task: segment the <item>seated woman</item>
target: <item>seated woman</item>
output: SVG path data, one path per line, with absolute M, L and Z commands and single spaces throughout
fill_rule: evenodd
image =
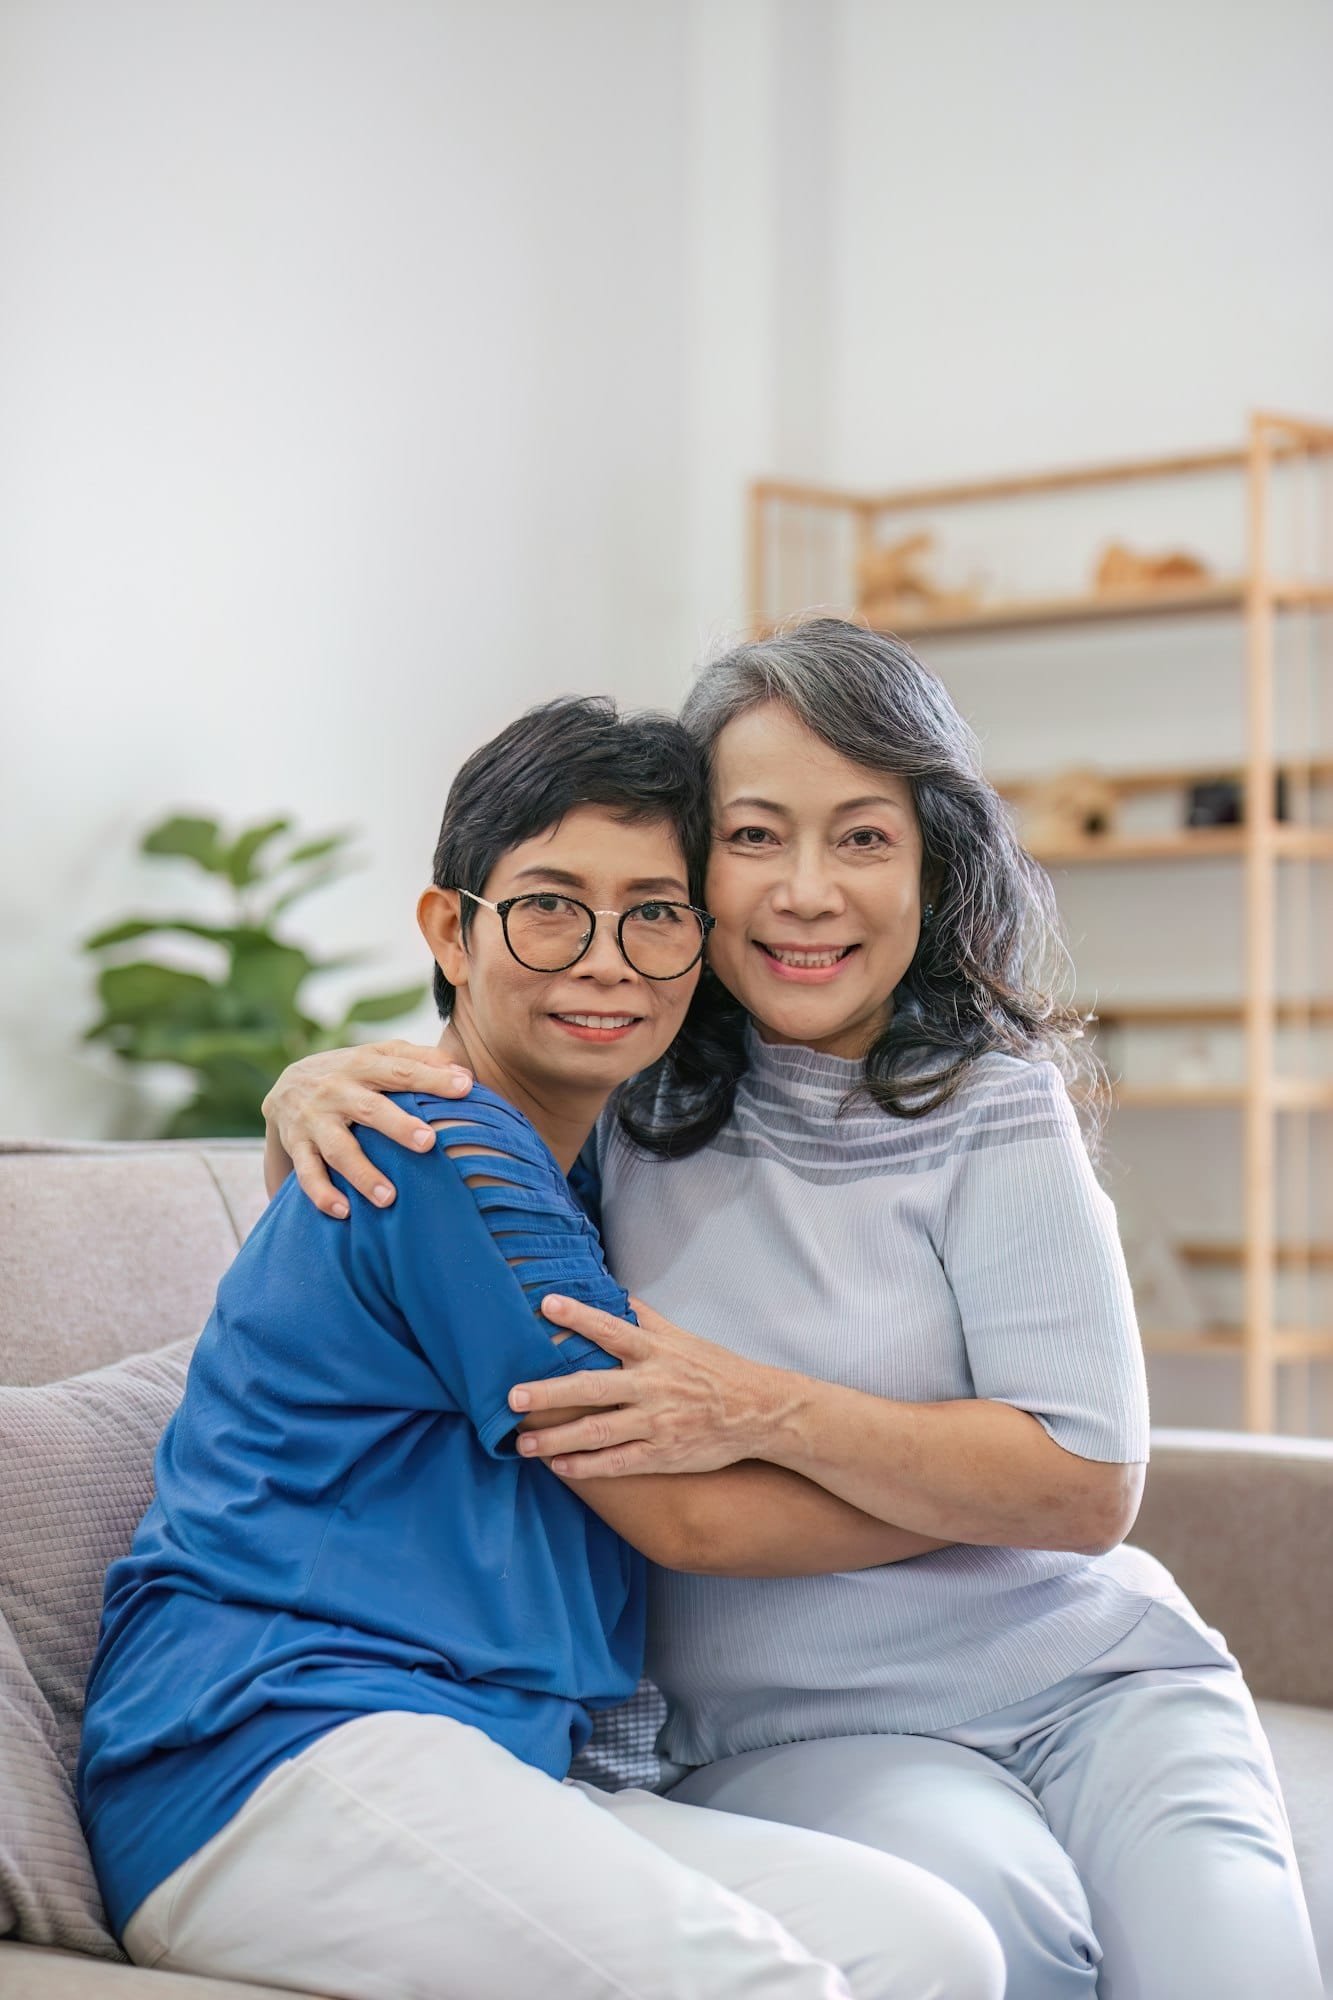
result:
M 517 1455 L 511 1383 L 617 1365 L 589 1339 L 560 1335 L 534 1309 L 550 1289 L 623 1317 L 629 1306 L 566 1179 L 612 1088 L 667 1049 L 689 1004 L 710 919 L 691 902 L 706 842 L 706 806 L 692 749 L 674 723 L 618 719 L 610 703 L 567 701 L 532 712 L 467 761 L 452 788 L 419 921 L 434 954 L 448 1047 L 479 1079 L 465 1106 L 410 1093 L 398 1107 L 433 1133 L 399 1179 L 393 1212 L 337 1225 L 284 1185 L 226 1275 L 156 1462 L 157 1494 L 126 1557 L 109 1570 L 79 1771 L 80 1806 L 111 1918 L 136 1963 L 348 1995 L 584 1995 L 999 1996 L 1004 1975 L 996 1940 L 967 1901 L 922 1870 L 834 1837 L 563 1781 L 597 1711 L 626 1700 L 641 1676 L 645 1554 L 665 1565 L 706 1567 L 710 1517 L 746 1524 L 757 1574 L 817 1570 L 859 1530 L 867 1566 L 935 1546 L 871 1520 L 788 1471 L 755 1465 L 684 1477 L 613 1482 L 596 1513 L 544 1465 Z

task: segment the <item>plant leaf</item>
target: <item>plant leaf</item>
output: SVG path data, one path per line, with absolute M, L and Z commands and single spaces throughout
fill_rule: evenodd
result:
M 314 961 L 299 947 L 279 942 L 264 930 L 255 930 L 236 943 L 229 988 L 242 1004 L 242 1015 L 249 1020 L 287 1027 L 294 1020 L 298 990 L 314 968 Z
M 278 915 L 313 891 L 341 878 L 365 864 L 358 862 L 343 861 L 327 863 L 323 868 L 317 868 L 303 881 L 296 884 L 274 900 L 260 918 L 261 924 L 270 925 Z
M 161 927 L 156 919 L 128 919 L 92 934 L 83 940 L 81 949 L 92 952 L 140 938 L 156 931 Z
M 353 838 L 353 830 L 343 830 L 305 842 L 291 851 L 282 861 L 281 866 L 286 867 L 303 864 L 334 852 Z
M 261 877 L 261 873 L 254 865 L 261 850 L 279 835 L 287 831 L 292 823 L 286 818 L 279 818 L 250 827 L 243 831 L 226 851 L 224 858 L 226 871 L 233 885 L 239 889 L 249 886 Z
M 364 997 L 352 1004 L 344 1014 L 339 1030 L 363 1023 L 386 1022 L 415 1009 L 423 1000 L 428 990 L 427 985 L 420 984 L 388 993 Z
M 84 940 L 83 949 L 90 952 L 107 948 L 155 933 L 172 933 L 194 936 L 225 945 L 231 945 L 241 932 L 236 926 L 210 924 L 187 919 L 165 918 L 136 918 L 126 920 Z
M 176 815 L 168 818 L 146 833 L 141 843 L 141 851 L 146 854 L 187 858 L 211 873 L 226 873 L 226 851 L 220 841 L 217 821 L 196 816 Z
M 215 1003 L 220 990 L 202 975 L 145 961 L 103 968 L 98 978 L 98 992 L 108 1018 L 128 1022 L 144 1020 L 160 1014 L 195 1020 L 202 1018 Z

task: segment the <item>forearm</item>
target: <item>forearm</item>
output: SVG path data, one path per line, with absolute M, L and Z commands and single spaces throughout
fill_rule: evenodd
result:
M 1121 1540 L 1132 1524 L 1142 1486 L 1142 1467 L 1087 1461 L 1058 1446 L 1033 1416 L 1008 1405 L 976 1398 L 929 1404 L 898 1402 L 781 1370 L 760 1449 L 766 1459 L 812 1480 L 863 1512 L 940 1541 L 1100 1552 Z
M 771 1577 L 821 1574 L 881 1566 L 929 1552 L 944 1543 L 872 1517 L 815 1482 L 780 1466 L 750 1460 L 712 1472 L 671 1475 L 652 1474 L 582 1482 L 576 1487 L 581 1499 L 630 1543 L 663 1567 L 691 1573 L 741 1577 Z

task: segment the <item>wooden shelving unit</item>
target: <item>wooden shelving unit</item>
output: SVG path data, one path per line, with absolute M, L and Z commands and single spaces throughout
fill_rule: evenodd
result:
M 1333 1311 L 1313 1325 L 1278 1324 L 1279 1280 L 1333 1272 L 1333 1218 L 1325 1241 L 1290 1240 L 1280 1233 L 1276 1178 L 1280 1129 L 1333 1115 L 1333 1080 L 1318 1074 L 1293 1074 L 1290 1049 L 1279 1063 L 1279 1038 L 1333 1031 L 1333 994 L 1278 995 L 1275 969 L 1280 875 L 1284 868 L 1321 870 L 1328 926 L 1333 929 L 1333 814 L 1327 810 L 1333 755 L 1278 758 L 1275 748 L 1276 633 L 1280 622 L 1303 617 L 1333 666 L 1333 426 L 1262 412 L 1251 417 L 1247 441 L 1237 448 L 877 493 L 843 491 L 772 479 L 754 483 L 750 503 L 750 591 L 753 631 L 759 637 L 815 605 L 857 613 L 857 564 L 916 516 L 936 521 L 950 509 L 1053 498 L 1123 485 L 1227 475 L 1246 511 L 1244 571 L 1149 587 L 905 605 L 893 615 L 892 630 L 915 644 L 1117 624 L 1151 629 L 1163 620 L 1240 618 L 1245 642 L 1243 737 L 1231 767 L 1098 773 L 1125 799 L 1230 777 L 1242 787 L 1242 824 L 1149 831 L 1120 830 L 1033 840 L 1030 851 L 1051 870 L 1212 862 L 1232 865 L 1243 912 L 1245 962 L 1235 997 L 1110 1002 L 1087 1010 L 1103 1030 L 1235 1028 L 1243 1039 L 1243 1082 L 1124 1084 L 1113 1091 L 1115 1111 L 1228 1112 L 1239 1120 L 1242 1232 L 1234 1239 L 1205 1241 L 1188 1234 L 1173 1250 L 1187 1268 L 1232 1270 L 1242 1281 L 1238 1323 L 1198 1330 L 1147 1325 L 1143 1343 L 1152 1352 L 1240 1361 L 1245 1423 L 1256 1432 L 1274 1428 L 1281 1369 L 1333 1359 Z M 1315 492 L 1292 536 L 1286 483 L 1294 476 Z M 1016 778 L 1001 785 L 1020 814 L 1038 781 Z M 1286 817 L 1277 817 L 1278 777 L 1285 781 Z

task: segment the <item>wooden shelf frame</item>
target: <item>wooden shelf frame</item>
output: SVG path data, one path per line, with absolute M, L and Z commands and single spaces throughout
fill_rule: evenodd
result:
M 1243 492 L 1247 522 L 1244 573 L 1169 587 L 986 602 L 919 615 L 895 614 L 893 631 L 905 639 L 1000 639 L 1010 633 L 1205 617 L 1241 619 L 1245 645 L 1245 753 L 1228 773 L 1213 768 L 1197 776 L 1239 778 L 1247 806 L 1243 825 L 1162 834 L 1109 835 L 1032 850 L 1050 868 L 1235 861 L 1244 917 L 1244 980 L 1237 1002 L 1172 1003 L 1169 1017 L 1150 1003 L 1108 1003 L 1101 1024 L 1233 1022 L 1243 1031 L 1245 1084 L 1191 1089 L 1127 1088 L 1117 1098 L 1124 1108 L 1236 1106 L 1242 1117 L 1243 1232 L 1238 1259 L 1244 1298 L 1241 1324 L 1200 1333 L 1148 1329 L 1144 1345 L 1157 1352 L 1238 1356 L 1242 1367 L 1245 1424 L 1262 1433 L 1275 1425 L 1279 1371 L 1293 1362 L 1333 1361 L 1333 1327 L 1284 1328 L 1276 1318 L 1277 1278 L 1289 1248 L 1279 1240 L 1275 1188 L 1279 1120 L 1333 1110 L 1333 1083 L 1279 1075 L 1276 1050 L 1280 1027 L 1329 1022 L 1333 999 L 1312 994 L 1308 1006 L 1277 995 L 1275 981 L 1278 877 L 1283 864 L 1319 866 L 1333 861 L 1333 825 L 1279 823 L 1274 813 L 1277 775 L 1284 768 L 1302 791 L 1333 776 L 1333 760 L 1279 758 L 1274 739 L 1275 631 L 1280 620 L 1302 615 L 1322 632 L 1333 630 L 1333 550 L 1323 573 L 1308 574 L 1304 550 L 1295 564 L 1275 562 L 1274 478 L 1287 467 L 1317 468 L 1333 511 L 1333 425 L 1262 410 L 1251 415 L 1244 443 L 1221 450 L 1077 466 L 882 492 L 849 491 L 769 478 L 752 484 L 749 505 L 748 579 L 752 632 L 763 637 L 816 602 L 837 604 L 839 592 L 808 585 L 840 563 L 846 570 L 844 603 L 854 617 L 854 559 L 874 547 L 881 524 L 903 516 L 1096 489 L 1215 475 L 1230 477 Z M 776 602 L 774 551 L 795 549 L 804 601 Z M 1125 792 L 1164 789 L 1174 774 L 1144 771 L 1123 776 Z
M 1243 1328 L 1205 1328 L 1200 1331 L 1144 1328 L 1141 1336 L 1145 1352 L 1228 1359 L 1243 1359 L 1246 1345 Z M 1275 1366 L 1333 1360 L 1333 1332 L 1326 1329 L 1293 1329 L 1277 1328 L 1272 1335 L 1272 1358 Z
M 1114 1030 L 1134 1026 L 1181 1028 L 1198 1025 L 1239 1026 L 1245 1014 L 1242 999 L 1230 1000 L 1111 1000 L 1103 1004 L 1091 999 L 1079 1003 L 1079 1011 L 1099 1028 Z M 1279 1025 L 1333 1024 L 1333 995 L 1277 999 L 1275 1009 Z
M 1244 826 L 1184 829 L 1172 834 L 1094 836 L 1057 843 L 1034 842 L 1029 851 L 1048 868 L 1163 862 L 1191 862 L 1246 856 L 1250 846 Z M 1270 837 L 1273 861 L 1333 862 L 1333 827 L 1306 827 L 1275 823 Z
M 1058 630 L 1088 624 L 1236 613 L 1244 609 L 1250 584 L 1245 576 L 1178 586 L 1164 584 L 1148 590 L 1121 589 L 1051 598 L 999 600 L 947 614 L 895 616 L 891 628 L 899 637 L 960 637 L 1042 629 Z M 1333 610 L 1333 584 L 1287 581 L 1270 585 L 1271 600 L 1275 610 Z

